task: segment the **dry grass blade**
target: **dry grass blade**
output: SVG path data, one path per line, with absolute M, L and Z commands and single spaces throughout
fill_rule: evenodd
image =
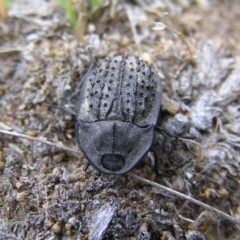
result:
M 206 151 L 210 146 L 210 145 L 212 142 L 216 134 L 219 127 L 219 121 L 220 120 L 216 119 L 216 126 L 213 133 L 210 138 L 207 144 L 207 146 L 203 152 L 202 153 L 200 161 L 202 159 Z
M 199 147 L 199 153 L 197 154 L 191 150 L 189 146 L 186 144 L 187 147 L 190 152 L 198 159 L 198 163 L 199 163 L 203 156 L 203 155 L 202 151 L 203 152 L 201 144 L 200 144 L 197 142 L 193 140 L 184 138 L 177 138 L 180 140 L 189 142 L 193 143 Z
M 6 131 L 4 130 L 0 130 L 0 134 L 1 133 L 17 137 L 19 137 L 27 139 L 33 141 L 41 142 L 41 143 L 49 145 L 55 147 L 60 148 L 66 151 L 76 154 L 81 154 L 80 152 L 65 146 L 61 144 L 54 143 L 44 140 L 33 137 L 26 135 L 15 132 Z
M 125 3 L 125 8 L 128 19 L 131 27 L 131 32 L 132 30 L 134 40 L 137 46 L 140 53 L 142 52 L 140 44 L 141 40 L 137 32 L 136 26 L 136 22 L 134 17 L 133 14 L 131 7 L 130 7 L 126 4 Z
M 86 6 L 85 6 L 83 1 L 80 1 L 78 4 L 78 8 L 79 12 L 77 24 L 76 28 L 78 35 L 78 40 L 80 41 L 84 41 L 84 37 L 88 22 L 87 10 Z
M 171 189 L 167 187 L 151 181 L 136 175 L 131 173 L 128 174 L 128 175 L 140 181 L 150 185 L 159 189 L 163 191 L 165 191 L 174 195 L 185 200 L 189 201 L 210 211 L 226 219 L 227 219 L 233 223 L 239 225 L 240 227 L 240 221 L 229 215 L 221 211 L 206 204 L 193 198 L 181 193 Z
M 23 47 L 9 48 L 5 48 L 7 47 L 3 48 L 0 48 L 0 54 L 10 53 L 19 52 L 29 49 L 26 47 L 25 48 Z
M 186 45 L 190 56 L 190 60 L 193 65 L 195 65 L 194 55 L 191 47 L 190 46 L 183 33 L 169 27 L 165 24 L 161 22 L 156 22 L 154 28 L 153 26 L 152 30 L 157 31 L 161 31 L 165 29 L 167 29 L 172 32 L 178 35 L 185 44 Z
M 216 120 L 216 126 L 213 133 L 210 138 L 207 144 L 207 147 L 203 149 L 203 147 L 199 143 L 195 141 L 190 139 L 180 138 L 179 139 L 179 140 L 186 141 L 196 144 L 199 148 L 199 154 L 194 153 L 189 147 L 190 146 L 186 145 L 191 153 L 198 159 L 198 164 L 200 164 L 200 162 L 203 158 L 206 152 L 213 140 L 215 135 L 216 135 L 217 130 L 219 127 L 219 122 L 220 121 Z
M 7 22 L 8 17 L 7 12 L 7 8 L 6 1 L 4 0 L 0 0 L 0 19 L 1 19 L 5 22 Z

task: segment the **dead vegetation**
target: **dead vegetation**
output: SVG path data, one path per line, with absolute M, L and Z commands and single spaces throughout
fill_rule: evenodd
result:
M 239 183 L 240 113 L 239 47 L 238 42 L 239 24 L 238 1 L 148 1 L 144 0 L 132 1 L 103 1 L 94 9 L 80 1 L 74 6 L 79 12 L 79 30 L 74 31 L 66 13 L 57 1 L 25 1 L 17 0 L 10 5 L 7 23 L 0 22 L 0 129 L 29 135 L 33 139 L 27 139 L 1 134 L 0 151 L 0 238 L 25 239 L 195 239 L 239 239 L 240 198 Z M 90 65 L 87 50 L 89 46 L 97 62 L 103 57 L 119 54 L 137 55 L 141 58 L 148 61 L 163 80 L 164 93 L 171 99 L 180 104 L 180 110 L 172 115 L 164 111 L 160 114 L 159 127 L 172 136 L 194 137 L 194 141 L 177 140 L 157 131 L 158 151 L 161 161 L 160 176 L 155 176 L 153 156 L 149 153 L 130 175 L 112 176 L 101 174 L 91 166 L 87 167 L 87 161 L 77 149 L 74 130 L 75 123 L 74 116 L 59 109 L 48 107 L 47 104 L 61 106 L 76 111 L 78 99 L 75 90 Z M 149 180 L 184 194 L 223 212 L 225 215 L 195 203 L 149 185 Z M 163 29 L 158 31 L 152 30 L 156 22 L 161 22 L 171 30 Z M 148 180 L 142 183 L 136 175 Z M 35 137 L 44 142 L 32 141 Z

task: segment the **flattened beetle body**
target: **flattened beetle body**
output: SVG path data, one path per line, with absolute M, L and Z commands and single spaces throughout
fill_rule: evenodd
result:
M 162 95 L 162 87 L 160 78 L 150 70 L 151 69 L 147 63 L 138 59 L 138 57 L 129 57 L 124 55 L 106 59 L 101 65 L 93 69 L 84 81 L 80 93 L 80 99 L 77 117 L 76 135 L 79 147 L 89 162 L 102 172 L 109 174 L 123 174 L 129 172 L 144 156 L 150 149 L 153 143 L 155 130 L 155 126 L 157 122 L 160 110 Z

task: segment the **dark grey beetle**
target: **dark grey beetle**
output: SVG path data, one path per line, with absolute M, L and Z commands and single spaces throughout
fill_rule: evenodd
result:
M 161 79 L 153 72 L 148 64 L 137 57 L 127 56 L 123 55 L 110 58 L 105 60 L 100 66 L 96 66 L 87 76 L 83 83 L 80 93 L 80 99 L 77 117 L 76 134 L 79 147 L 89 162 L 102 172 L 109 174 L 124 174 L 130 171 L 147 153 L 152 147 L 155 136 L 155 126 L 157 122 L 160 110 L 162 97 L 162 88 Z

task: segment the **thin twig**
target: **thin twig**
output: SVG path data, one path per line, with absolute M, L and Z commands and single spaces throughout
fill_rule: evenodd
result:
M 208 210 L 234 223 L 240 226 L 240 221 L 229 215 L 221 211 L 206 204 L 191 197 L 176 191 L 171 189 L 167 187 L 151 181 L 136 175 L 131 173 L 128 174 L 128 175 L 140 181 L 150 185 L 164 191 L 166 191 L 178 197 L 186 200 L 191 202 Z
M 25 47 L 19 48 L 21 47 L 17 48 L 0 48 L 0 55 L 2 53 L 6 54 L 4 53 L 9 53 L 20 52 L 28 49 L 30 48 Z
M 81 154 L 81 152 L 65 146 L 61 144 L 57 143 L 53 143 L 48 141 L 33 137 L 23 134 L 22 134 L 15 132 L 8 131 L 2 130 L 0 130 L 0 134 L 1 133 L 17 137 L 19 137 L 27 139 L 33 141 L 41 142 L 41 143 L 49 145 L 55 147 L 63 149 L 63 150 L 71 152 L 75 154 Z

